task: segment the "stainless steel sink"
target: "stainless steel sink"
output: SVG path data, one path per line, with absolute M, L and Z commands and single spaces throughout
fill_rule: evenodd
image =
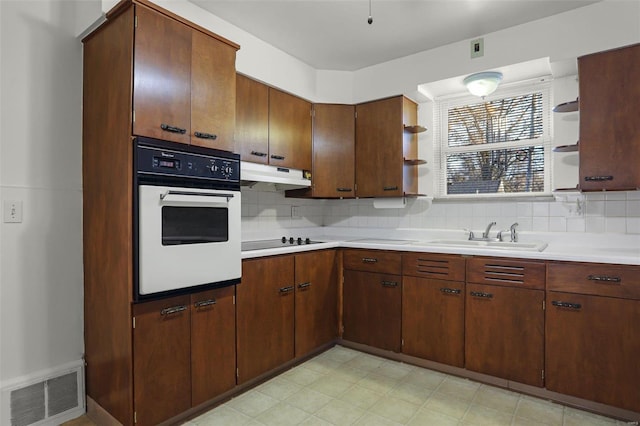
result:
M 485 249 L 527 251 L 542 251 L 549 245 L 544 242 L 512 242 L 490 241 L 468 240 L 452 240 L 440 239 L 442 240 L 420 241 L 414 242 L 411 244 L 425 246 L 432 245 L 458 247 L 481 248 Z

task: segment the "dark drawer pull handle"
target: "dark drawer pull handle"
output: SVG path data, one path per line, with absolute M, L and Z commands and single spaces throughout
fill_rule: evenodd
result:
M 284 160 L 285 158 L 285 156 L 275 155 L 271 155 L 270 157 L 271 159 L 280 160 Z
M 445 294 L 460 294 L 461 292 L 461 290 L 460 289 L 444 288 L 440 288 L 440 291 Z
M 601 282 L 614 283 L 621 283 L 622 279 L 619 277 L 614 276 L 598 275 L 590 275 L 586 278 L 591 281 Z
M 304 283 L 300 283 L 298 286 L 299 289 L 303 289 L 308 288 L 310 287 L 312 283 L 310 282 L 306 282 Z
M 564 308 L 574 309 L 576 310 L 581 309 L 581 304 L 577 303 L 564 302 L 560 301 L 552 301 L 552 305 L 557 307 Z
M 171 307 L 163 309 L 160 313 L 162 316 L 174 314 L 187 310 L 187 306 L 183 305 L 179 305 L 177 306 Z
M 383 280 L 382 282 L 382 286 L 385 287 L 394 288 L 398 286 L 398 282 L 391 281 L 387 281 Z
M 266 153 L 255 151 L 251 151 L 251 155 L 262 157 L 266 157 L 267 155 Z
M 336 188 L 336 191 L 339 192 L 352 192 L 352 188 Z
M 215 134 L 206 133 L 200 132 L 194 132 L 194 134 L 197 138 L 214 140 L 217 139 L 217 135 Z
M 186 132 L 186 129 L 173 126 L 162 123 L 160 127 L 161 127 L 162 130 L 174 133 L 183 134 L 187 133 Z
M 611 181 L 615 178 L 612 176 L 586 176 L 585 179 L 585 181 L 598 181 L 596 182 L 603 181 Z
M 366 258 L 362 258 L 362 262 L 365 263 L 377 263 L 378 261 L 379 260 L 375 258 L 371 258 L 365 257 Z
M 286 286 L 288 287 L 283 287 L 279 289 L 279 292 L 283 294 L 288 293 L 294 290 L 294 286 Z
M 215 305 L 217 303 L 216 299 L 209 299 L 207 300 L 199 301 L 195 303 L 194 304 L 195 307 L 198 308 L 206 307 L 211 305 Z
M 479 292 L 475 292 L 471 291 L 470 294 L 471 296 L 483 298 L 492 298 L 493 296 L 493 294 L 489 293 Z
M 382 190 L 387 191 L 391 191 L 398 190 L 398 186 L 386 186 L 382 188 L 384 189 Z

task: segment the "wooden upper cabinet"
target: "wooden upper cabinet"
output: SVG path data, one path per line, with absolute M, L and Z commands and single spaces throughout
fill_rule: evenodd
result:
M 315 104 L 313 120 L 313 153 L 312 176 L 312 196 L 322 198 L 355 198 L 355 107 L 351 105 L 325 104 Z
M 311 103 L 305 100 L 273 88 L 269 88 L 269 164 L 279 166 L 305 170 L 311 170 Z
M 135 29 L 134 57 L 133 134 L 230 151 L 234 150 L 235 108 L 235 57 L 236 47 L 221 41 L 203 32 L 142 5 L 136 5 L 137 25 Z
M 415 126 L 417 122 L 417 104 L 401 95 L 393 98 L 384 99 L 356 105 L 356 123 L 355 164 L 357 189 L 355 194 L 359 197 L 398 197 L 406 195 L 416 195 L 418 191 L 418 174 L 416 165 L 421 163 L 417 160 L 417 135 L 413 132 L 405 130 L 405 126 Z
M 578 58 L 579 80 L 580 137 L 579 135 L 580 188 L 585 191 L 608 190 L 632 190 L 640 187 L 640 121 L 637 114 L 640 108 L 640 43 L 630 46 Z
M 190 140 L 191 126 L 190 112 L 191 96 L 191 46 L 192 30 L 183 24 L 142 6 L 136 6 L 137 26 L 135 30 L 134 65 L 134 84 L 133 107 L 134 111 L 133 134 L 189 144 Z
M 237 73 L 236 80 L 236 131 L 235 136 L 237 152 L 241 155 L 242 160 L 257 163 L 268 164 L 269 158 L 269 87 L 259 82 Z
M 192 30 L 191 99 L 191 143 L 195 145 L 235 152 L 234 134 L 235 128 L 236 82 L 235 64 L 236 49 L 201 32 Z

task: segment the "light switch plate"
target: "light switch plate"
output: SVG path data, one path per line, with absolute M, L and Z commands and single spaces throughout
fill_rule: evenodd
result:
M 20 200 L 3 200 L 3 221 L 6 223 L 21 223 L 23 214 L 22 201 Z
M 470 55 L 471 59 L 481 57 L 484 55 L 484 42 L 483 38 L 477 38 L 479 39 L 472 40 L 470 44 Z

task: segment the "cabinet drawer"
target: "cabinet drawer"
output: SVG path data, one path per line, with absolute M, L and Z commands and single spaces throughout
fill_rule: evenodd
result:
M 427 253 L 409 253 L 402 256 L 403 275 L 438 279 L 450 281 L 465 281 L 465 260 L 462 256 L 448 255 L 443 255 Z
M 634 299 L 640 299 L 640 267 L 623 265 L 596 264 L 586 263 L 553 263 L 548 265 L 547 279 L 548 290 L 553 290 L 574 293 L 587 294 Z
M 539 289 L 545 289 L 545 278 L 546 266 L 544 262 L 540 262 L 498 258 L 473 257 L 466 260 L 466 264 L 467 282 L 473 283 L 497 285 Z
M 377 272 L 400 275 L 402 270 L 402 257 L 400 253 L 395 253 L 376 250 L 347 250 L 344 254 L 344 269 L 355 270 L 370 272 Z

